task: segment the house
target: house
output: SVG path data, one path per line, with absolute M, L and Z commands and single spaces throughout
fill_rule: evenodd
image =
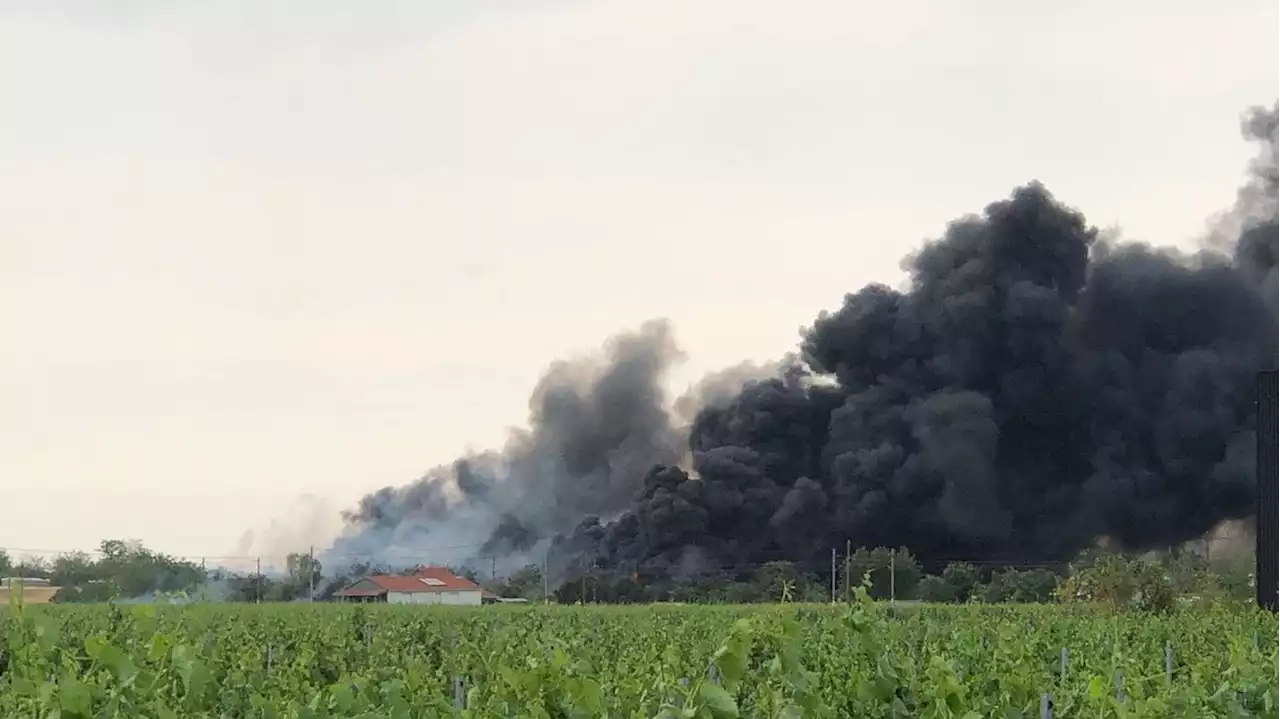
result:
M 370 602 L 382 602 L 394 604 L 482 605 L 485 592 L 480 586 L 470 580 L 457 576 L 445 567 L 423 567 L 411 575 L 370 575 L 337 592 L 335 596 L 341 601 Z

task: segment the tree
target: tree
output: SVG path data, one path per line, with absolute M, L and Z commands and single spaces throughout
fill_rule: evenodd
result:
M 310 596 L 312 586 L 319 586 L 322 579 L 322 566 L 320 562 L 308 553 L 290 553 L 286 559 L 287 583 L 294 596 Z
M 136 555 L 144 551 L 140 540 L 128 540 L 110 539 L 101 541 L 99 550 L 105 560 L 112 561 L 123 560 L 132 555 Z
M 272 589 L 270 580 L 263 575 L 255 574 L 237 575 L 233 574 L 225 575 L 219 573 L 214 575 L 214 580 L 224 584 L 226 601 L 252 603 L 263 601 L 270 601 L 267 595 Z
M 1058 585 L 1058 576 L 1047 569 L 1034 569 L 1026 570 L 1008 569 L 994 572 L 990 581 L 982 591 L 982 597 L 984 601 L 993 603 L 1006 602 L 1033 603 L 1050 601 L 1053 597 Z
M 50 574 L 50 563 L 46 560 L 40 557 L 27 557 L 11 564 L 9 571 L 12 575 L 25 578 L 38 578 L 47 579 Z
M 509 575 L 492 587 L 492 591 L 502 597 L 513 598 L 523 598 L 531 600 L 540 600 L 544 598 L 544 591 L 542 570 L 540 566 L 530 564 Z
M 864 576 L 870 575 L 871 583 L 868 592 L 871 597 L 881 599 L 893 597 L 900 598 L 908 598 L 913 597 L 917 586 L 924 574 L 920 566 L 904 547 L 895 551 L 885 548 L 870 550 L 860 548 L 854 552 L 849 564 L 849 576 L 846 581 L 852 580 L 852 586 L 858 586 Z
M 1254 565 L 1252 556 L 1228 558 L 1218 562 L 1217 571 L 1207 558 L 1195 552 L 1178 549 L 1169 553 L 1161 563 L 1164 567 L 1172 584 L 1173 591 L 1178 595 L 1196 599 L 1217 600 L 1228 598 L 1247 600 L 1253 596 L 1249 582 Z
M 973 596 L 975 589 L 981 581 L 981 576 L 977 568 L 971 564 L 962 562 L 948 564 L 944 569 L 941 578 L 953 589 L 954 595 L 953 601 L 965 602 Z
M 1175 605 L 1177 593 L 1174 575 L 1159 561 L 1139 558 L 1131 560 L 1119 555 L 1109 555 L 1098 559 L 1092 566 L 1076 567 L 1058 590 L 1058 597 L 1064 601 L 1098 602 L 1115 611 L 1130 609 L 1145 611 L 1162 612 L 1171 610 Z
M 1175 606 L 1178 594 L 1174 579 L 1165 567 L 1157 562 L 1139 560 L 1134 563 L 1137 590 L 1132 602 L 1134 608 L 1143 611 L 1163 613 L 1171 611 Z
M 148 550 L 137 540 L 105 540 L 100 543 L 101 558 L 96 560 L 84 553 L 75 552 L 60 556 L 47 566 L 44 576 L 61 588 L 55 600 L 61 602 L 105 601 L 115 597 L 133 598 L 157 593 L 188 592 L 200 586 L 205 580 L 204 571 L 197 565 Z
M 753 573 L 752 584 L 757 589 L 757 595 L 762 601 L 775 602 L 788 602 L 801 601 L 801 597 L 811 580 L 796 567 L 794 563 L 786 561 L 771 561 L 762 565 Z
M 1125 558 L 1118 555 L 1108 555 L 1096 557 L 1089 557 L 1079 564 L 1073 564 L 1070 574 L 1058 589 L 1058 598 L 1063 601 L 1099 602 L 1115 610 L 1127 605 L 1131 600 L 1136 590 L 1129 563 Z
M 746 604 L 759 601 L 759 597 L 754 586 L 745 582 L 732 582 L 725 587 L 723 594 L 724 599 L 727 603 L 736 604 Z
M 955 588 L 942 577 L 934 575 L 925 575 L 916 587 L 916 597 L 924 602 L 941 603 L 949 603 L 957 601 L 957 593 Z
M 101 568 L 89 555 L 82 552 L 74 552 L 60 556 L 54 560 L 50 574 L 50 583 L 60 588 L 54 598 L 56 603 L 77 602 L 101 602 L 111 598 L 111 587 L 103 580 Z
M 1225 596 L 1233 600 L 1253 603 L 1255 597 L 1254 582 L 1255 562 L 1253 554 L 1244 554 L 1229 558 L 1219 563 L 1217 570 L 1214 574 L 1215 581 Z
M 0 576 L 8 576 L 9 573 L 12 566 L 11 561 L 6 551 L 0 548 Z

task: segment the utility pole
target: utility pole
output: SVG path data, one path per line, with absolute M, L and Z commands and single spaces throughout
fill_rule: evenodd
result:
M 845 581 L 845 599 L 846 603 L 851 602 L 852 596 L 851 559 L 851 540 L 846 539 L 845 569 L 844 573 Z
M 315 560 L 314 547 L 313 545 L 309 547 L 308 575 L 309 585 L 309 602 L 314 602 L 315 592 L 315 581 L 316 569 Z
M 491 582 L 496 583 L 496 554 L 491 557 Z
M 544 604 L 549 603 L 548 578 L 548 559 L 547 555 L 544 555 L 542 578 L 544 597 Z
M 891 604 L 896 603 L 896 549 L 890 549 L 890 582 Z
M 260 556 L 256 560 L 256 570 L 255 583 L 256 587 L 255 592 L 255 604 L 261 603 L 262 585 L 261 560 Z
M 831 577 L 830 581 L 831 591 L 831 603 L 836 604 L 837 575 L 836 570 L 836 562 L 837 550 L 833 546 L 831 554 Z

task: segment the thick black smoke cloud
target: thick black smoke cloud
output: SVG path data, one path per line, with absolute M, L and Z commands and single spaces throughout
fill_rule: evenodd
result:
M 815 563 L 843 544 L 906 547 L 922 557 L 1040 561 L 1065 557 L 1105 537 L 1131 548 L 1158 546 L 1196 538 L 1223 520 L 1253 514 L 1252 388 L 1255 371 L 1276 364 L 1277 109 L 1250 112 L 1244 134 L 1262 147 L 1231 214 L 1230 246 L 1189 256 L 1140 244 L 1109 241 L 1036 182 L 1019 188 L 977 216 L 963 218 L 902 263 L 910 282 L 904 291 L 873 284 L 847 296 L 840 310 L 822 313 L 803 334 L 799 353 L 763 379 L 749 372 L 688 397 L 680 408 L 700 407 L 688 424 L 672 417 L 661 389 L 663 371 L 678 354 L 663 323 L 615 340 L 605 366 L 555 366 L 533 396 L 531 432 L 515 436 L 505 452 L 467 458 L 406 488 L 376 492 L 351 513 L 346 547 L 389 547 L 455 535 L 480 547 L 475 554 L 524 552 L 555 535 L 548 550 L 556 564 L 657 572 L 687 566 L 691 557 L 716 566 L 749 566 L 777 558 Z

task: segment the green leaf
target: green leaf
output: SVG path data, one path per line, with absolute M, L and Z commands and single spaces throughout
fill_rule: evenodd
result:
M 59 684 L 59 705 L 64 713 L 71 717 L 90 717 L 92 710 L 92 696 L 88 687 L 79 680 L 72 678 L 64 678 Z
M 37 693 L 36 685 L 28 679 L 24 678 L 16 678 L 12 680 L 11 691 L 17 696 L 35 696 Z
M 94 634 L 85 638 L 84 643 L 85 650 L 90 659 L 98 660 L 102 651 L 108 644 L 107 638 L 101 634 Z
M 736 687 L 746 673 L 748 664 L 746 652 L 733 651 L 725 654 L 717 660 L 716 665 L 722 675 L 725 685 L 730 688 Z
M 698 696 L 699 701 L 707 707 L 716 718 L 733 719 L 739 716 L 739 710 L 733 697 L 722 687 L 705 680 L 699 687 Z
M 35 620 L 35 625 L 34 629 L 36 637 L 36 643 L 41 652 L 48 653 L 57 645 L 60 633 L 57 625 L 48 616 L 37 616 Z
M 789 703 L 781 709 L 777 716 L 777 719 L 803 719 L 804 713 L 804 709 L 798 705 L 793 703 Z

